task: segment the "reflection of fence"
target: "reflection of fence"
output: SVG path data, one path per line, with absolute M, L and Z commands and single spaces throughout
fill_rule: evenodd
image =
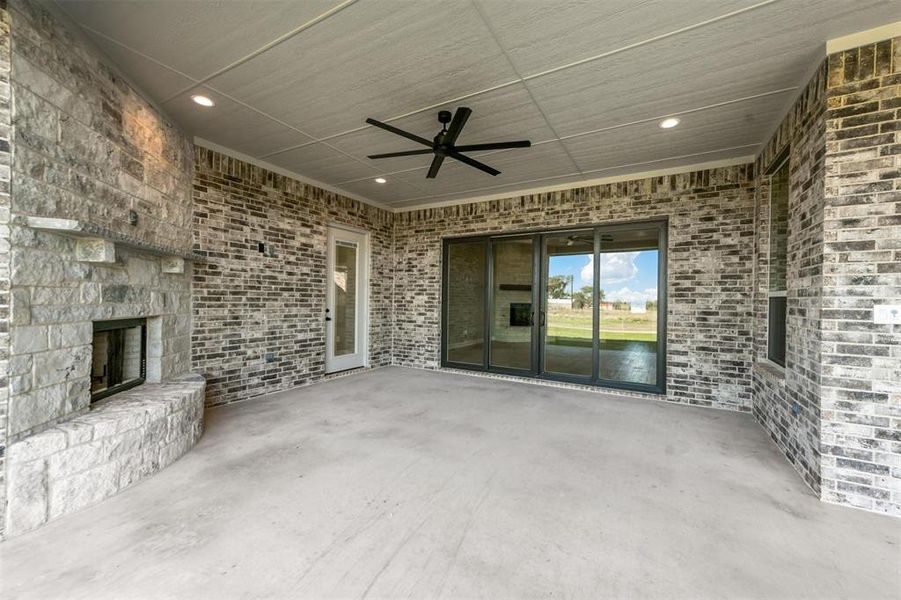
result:
M 569 298 L 548 298 L 547 301 L 549 306 L 555 306 L 567 307 L 567 308 L 571 307 L 572 300 Z

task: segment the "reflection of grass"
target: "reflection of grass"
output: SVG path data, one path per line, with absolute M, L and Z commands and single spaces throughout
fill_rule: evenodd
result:
M 602 340 L 623 340 L 646 341 L 656 341 L 657 338 L 656 331 L 621 331 L 601 329 L 600 336 Z M 575 328 L 552 325 L 548 327 L 548 335 L 552 337 L 561 337 L 579 339 L 591 339 L 591 328 Z
M 602 340 L 619 340 L 656 341 L 656 323 L 657 315 L 656 311 L 649 311 L 645 313 L 632 313 L 628 311 L 601 310 L 601 328 L 600 335 Z M 566 307 L 552 306 L 548 318 L 548 335 L 579 339 L 591 339 L 592 315 L 591 309 L 571 309 Z

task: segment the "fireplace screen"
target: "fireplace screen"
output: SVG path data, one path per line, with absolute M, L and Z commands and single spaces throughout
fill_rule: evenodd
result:
M 92 402 L 143 383 L 146 375 L 146 323 L 144 319 L 95 322 L 93 330 L 91 379 L 91 398 Z

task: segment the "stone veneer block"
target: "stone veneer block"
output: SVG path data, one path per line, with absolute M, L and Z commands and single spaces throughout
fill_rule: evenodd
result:
M 76 243 L 76 260 L 87 262 L 111 263 L 115 262 L 115 244 L 111 241 L 100 238 L 79 238 Z
M 9 447 L 8 457 L 9 465 L 8 503 L 5 517 L 6 533 L 12 535 L 33 529 L 52 519 L 74 512 L 108 497 L 172 463 L 194 446 L 202 433 L 205 380 L 197 374 L 159 384 L 146 384 L 119 394 L 97 404 L 93 410 L 23 439 Z
M 163 273 L 176 274 L 183 274 L 185 271 L 185 262 L 184 258 L 178 257 L 161 257 L 161 270 Z

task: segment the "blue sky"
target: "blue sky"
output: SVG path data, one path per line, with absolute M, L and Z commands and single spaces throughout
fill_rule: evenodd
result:
M 656 299 L 658 251 L 648 251 L 608 253 L 602 255 L 601 286 L 608 299 L 642 303 L 647 299 Z M 590 255 L 576 255 L 572 256 L 555 256 L 550 259 L 550 275 L 574 275 L 576 290 L 585 285 L 591 285 L 592 264 Z

